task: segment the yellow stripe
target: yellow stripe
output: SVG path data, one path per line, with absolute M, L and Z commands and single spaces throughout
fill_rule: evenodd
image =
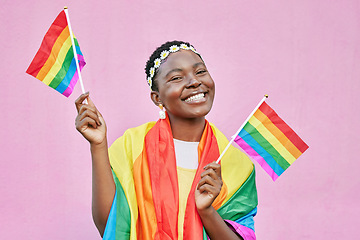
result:
M 68 26 L 64 28 L 64 29 L 56 40 L 51 50 L 51 52 L 48 58 L 43 66 L 37 75 L 36 78 L 42 81 L 48 73 L 50 69 L 53 65 L 55 62 L 61 48 L 64 43 L 70 35 Z
M 278 127 L 273 124 L 273 123 L 262 111 L 258 110 L 259 111 L 256 111 L 254 115 L 259 121 L 263 123 L 263 124 L 279 141 L 293 156 L 294 156 L 296 160 L 302 153 L 288 138 Z
M 222 207 L 233 195 L 239 188 L 247 179 L 251 173 L 254 167 L 252 163 L 249 159 L 245 154 L 235 147 L 231 145 L 221 160 L 221 164 L 222 180 L 226 184 L 227 188 L 227 195 L 225 199 L 221 204 Z M 214 134 L 216 138 L 219 149 L 220 155 L 229 142 L 227 138 L 212 124 L 210 122 Z
M 61 68 L 62 65 L 70 47 L 71 47 L 71 40 L 70 36 L 69 36 L 64 43 L 60 50 L 55 62 L 48 73 L 45 77 L 43 81 L 46 85 L 50 85 L 51 82 L 57 74 Z
M 179 204 L 178 225 L 178 240 L 183 240 L 183 230 L 185 213 L 187 201 L 188 196 L 191 189 L 192 183 L 194 179 L 196 173 L 196 169 L 187 169 L 179 167 L 177 167 L 178 180 L 179 184 Z
M 133 170 L 133 163 L 142 152 L 144 145 L 144 139 L 147 132 L 154 126 L 155 122 L 151 122 L 142 125 L 136 128 L 130 129 L 127 130 L 122 137 L 118 139 L 113 143 L 109 149 L 109 157 L 111 165 L 119 180 L 122 186 L 126 196 L 129 205 L 131 216 L 131 221 L 130 240 L 137 240 L 136 228 L 138 217 L 138 207 L 136 194 L 135 189 Z
M 261 122 L 256 118 L 253 116 L 249 119 L 249 123 L 254 126 L 263 137 L 272 145 L 287 162 L 289 162 L 289 164 L 292 164 L 296 159 L 280 142 Z

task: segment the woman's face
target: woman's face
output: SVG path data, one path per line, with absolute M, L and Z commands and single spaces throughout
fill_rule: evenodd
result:
M 204 63 L 198 55 L 191 51 L 187 50 L 182 50 L 170 54 L 166 60 L 161 65 L 155 79 L 157 81 L 158 89 L 158 93 L 153 93 L 152 98 L 155 103 L 162 103 L 166 109 L 170 119 L 189 119 L 203 117 L 210 111 L 212 106 L 215 92 L 215 85 Z

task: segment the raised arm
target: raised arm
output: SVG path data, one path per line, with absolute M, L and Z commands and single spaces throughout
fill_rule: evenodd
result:
M 83 135 L 85 139 L 89 141 L 92 159 L 92 213 L 94 222 L 101 236 L 103 236 L 107 220 L 115 193 L 115 184 L 113 178 L 109 161 L 107 140 L 106 133 L 106 125 L 102 116 L 95 106 L 91 99 L 89 97 L 89 92 L 81 95 L 75 102 L 76 108 L 78 112 L 76 119 L 76 129 Z M 86 98 L 89 104 L 83 103 Z

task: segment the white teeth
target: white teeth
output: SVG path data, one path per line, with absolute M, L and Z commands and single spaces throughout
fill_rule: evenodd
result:
M 186 99 L 185 98 L 185 102 L 191 102 L 192 101 L 201 99 L 205 97 L 205 94 L 203 93 L 199 93 L 199 94 L 192 96 Z

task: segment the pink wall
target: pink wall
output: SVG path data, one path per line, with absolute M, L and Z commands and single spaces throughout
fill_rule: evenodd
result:
M 80 85 L 76 86 L 74 93 L 67 99 L 24 72 L 34 56 L 47 29 L 64 5 L 68 5 L 74 31 L 79 41 L 87 63 L 83 71 L 84 84 L 107 121 L 109 142 L 113 142 L 126 129 L 157 118 L 157 109 L 150 100 L 143 70 L 146 61 L 152 50 L 166 40 L 181 39 L 192 42 L 202 54 L 217 85 L 216 101 L 208 119 L 213 122 L 230 137 L 265 93 L 270 95 L 268 102 L 311 147 L 274 183 L 256 163 L 259 199 L 259 212 L 256 218 L 256 228 L 258 239 L 274 240 L 323 239 L 357 239 L 360 232 L 358 227 L 360 188 L 358 152 L 360 139 L 358 97 L 360 89 L 360 2 L 355 0 L 339 1 L 286 0 L 278 1 L 224 1 L 182 1 L 76 1 L 69 4 L 64 1 L 14 1 L 3 1 L 0 11 L 1 74 L 0 89 L 1 136 L 0 169 L 0 235 L 2 239 L 100 239 L 91 218 L 91 167 L 89 146 L 75 130 L 74 123 L 76 113 L 73 102 L 80 93 Z

